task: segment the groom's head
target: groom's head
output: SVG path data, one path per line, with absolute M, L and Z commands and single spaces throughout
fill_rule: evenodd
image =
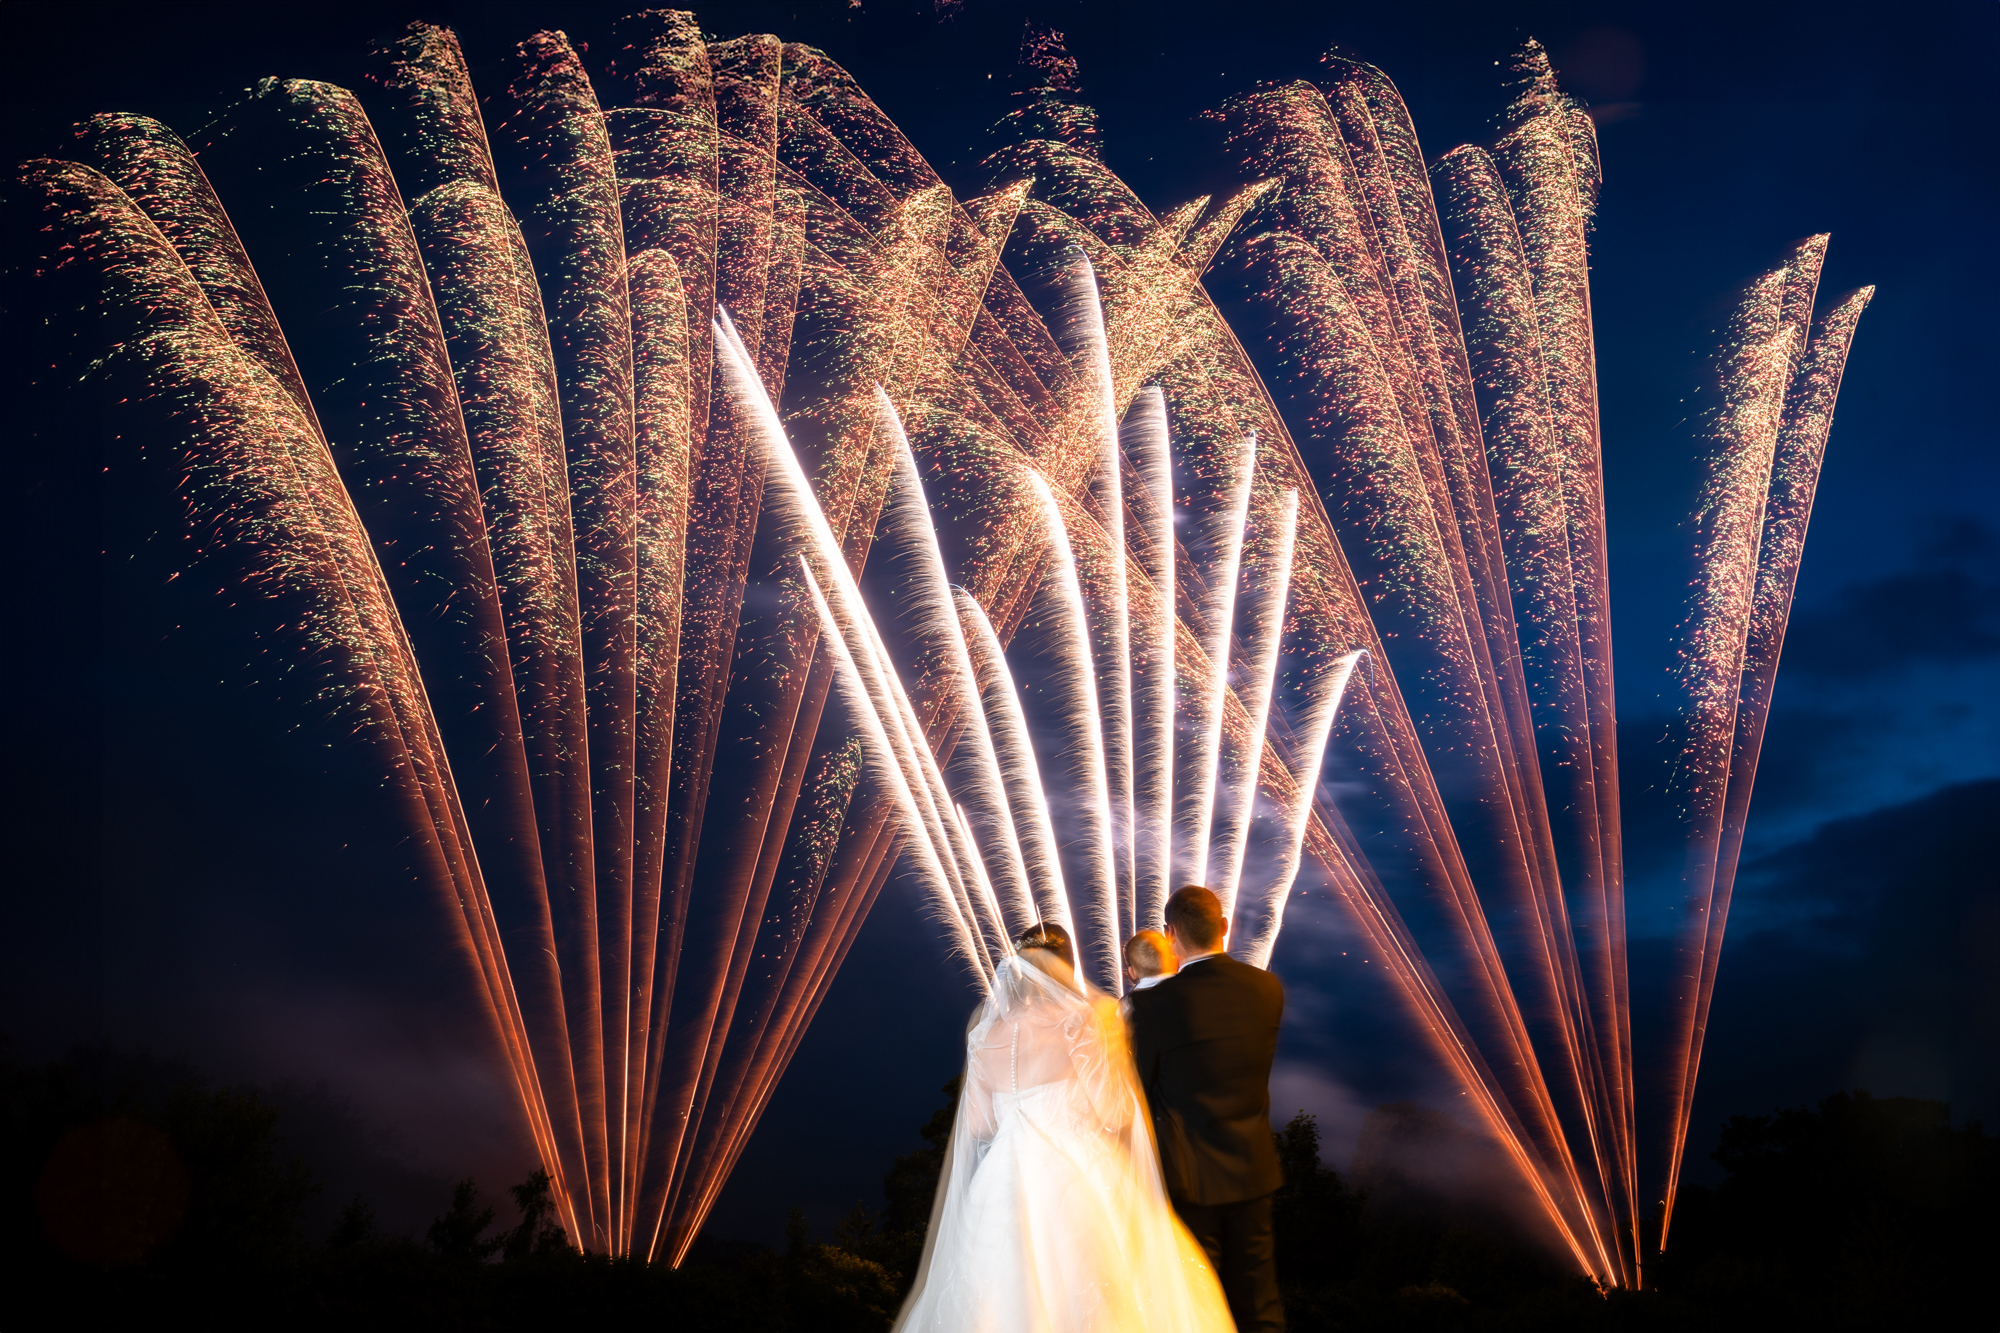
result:
M 1163 914 L 1165 930 L 1175 952 L 1182 960 L 1219 951 L 1224 943 L 1226 928 L 1219 900 L 1215 894 L 1202 885 L 1186 885 L 1174 892 L 1167 901 Z

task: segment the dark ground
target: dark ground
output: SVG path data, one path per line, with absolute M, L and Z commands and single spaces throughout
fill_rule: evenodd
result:
M 284 1139 L 286 1114 L 264 1090 L 209 1086 L 184 1067 L 94 1048 L 37 1068 L 10 1061 L 0 1071 L 0 1139 L 6 1155 L 0 1241 L 15 1277 L 7 1298 L 11 1327 L 831 1330 L 886 1329 L 917 1266 L 957 1083 L 887 1171 L 879 1210 L 860 1207 L 822 1240 L 794 1208 L 784 1249 L 703 1239 L 680 1270 L 575 1252 L 549 1219 L 547 1180 L 538 1173 L 511 1190 L 512 1206 L 484 1201 L 472 1181 L 437 1189 L 438 1214 L 423 1236 L 386 1234 L 364 1195 L 337 1202 L 330 1227 L 310 1225 L 319 1177 Z M 1686 1192 L 1667 1253 L 1650 1266 L 1646 1290 L 1602 1293 L 1524 1229 L 1504 1190 L 1476 1189 L 1486 1157 L 1451 1119 L 1406 1102 L 1370 1114 L 1348 1176 L 1321 1164 L 1317 1124 L 1303 1113 L 1276 1135 L 1288 1179 L 1276 1206 L 1281 1277 L 1294 1330 L 1991 1328 L 1995 1302 L 1976 1279 L 1997 1240 L 1990 1201 L 2000 1183 L 2000 1145 L 1976 1125 L 1953 1127 L 1941 1102 L 1837 1092 L 1817 1108 L 1731 1118 L 1713 1154 L 1724 1182 Z M 321 1126 L 319 1153 L 341 1149 Z

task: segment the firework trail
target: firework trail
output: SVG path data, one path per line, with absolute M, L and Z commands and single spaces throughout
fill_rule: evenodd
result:
M 821 52 L 764 35 L 708 42 L 691 14 L 654 10 L 620 20 L 601 68 L 552 31 L 519 43 L 483 104 L 453 34 L 421 23 L 376 50 L 365 96 L 309 80 L 263 80 L 188 146 L 143 117 L 98 116 L 79 127 L 72 157 L 20 169 L 42 271 L 92 387 L 175 476 L 188 533 L 249 631 L 294 646 L 287 674 L 380 765 L 385 803 L 464 952 L 572 1241 L 609 1252 L 684 1258 L 888 876 L 905 864 L 968 969 L 983 979 L 1030 920 L 1070 927 L 1091 980 L 1117 988 L 1120 944 L 1180 883 L 1206 878 L 1230 905 L 1233 952 L 1266 966 L 1301 882 L 1343 904 L 1466 1104 L 1541 1208 L 1551 1241 L 1606 1284 L 1638 1281 L 1638 1187 L 1603 502 L 1586 242 L 1600 175 L 1591 123 L 1531 44 L 1494 141 L 1427 160 L 1396 89 L 1377 69 L 1330 57 L 1320 81 L 1254 89 L 1217 113 L 1244 187 L 1155 215 L 1108 169 L 1074 61 L 1044 32 L 1029 53 L 1045 80 L 1003 124 L 983 193 L 960 200 L 848 74 Z M 1821 237 L 1758 286 L 1730 330 L 1682 669 L 1691 892 L 1668 1121 L 1677 1165 L 1792 585 L 1845 356 L 1866 292 L 1813 317 Z M 1298 406 L 1296 439 L 1202 281 L 1217 262 L 1273 318 L 1276 383 Z M 1332 755 L 1349 778 L 1338 810 L 1320 773 Z
M 1030 472 L 1026 480 L 1039 510 L 1054 569 L 1045 595 L 1051 604 L 1044 627 L 1052 621 L 1058 671 L 1054 687 L 1065 738 L 1064 749 L 1080 770 L 1078 816 L 1082 829 L 1084 884 L 1089 906 L 1078 922 L 1084 944 L 1078 950 L 1079 969 L 1101 987 L 1118 989 L 1120 924 L 1112 803 L 1108 778 L 1104 715 L 1100 708 L 1097 664 L 1089 639 L 1087 614 L 1065 522 L 1054 496 L 1040 475 Z
M 913 614 L 918 639 L 934 644 L 940 660 L 933 669 L 953 693 L 944 705 L 965 724 L 960 742 L 969 747 L 961 766 L 966 778 L 959 791 L 978 806 L 980 826 L 997 849 L 972 856 L 972 872 L 994 901 L 993 920 L 1001 922 L 1004 937 L 1037 919 L 1026 864 L 1008 800 L 1007 782 L 980 698 L 981 677 L 974 667 L 956 597 L 950 585 L 915 458 L 892 406 L 883 398 L 884 424 L 899 445 L 895 497 L 885 511 L 883 531 L 894 545 L 913 552 L 915 568 L 907 584 L 916 604 Z M 962 803 L 956 809 L 968 846 L 978 844 Z M 1005 894 L 992 895 L 986 867 L 991 864 Z M 1036 864 L 1045 867 L 1052 861 L 1045 853 Z M 1035 802 L 1041 802 L 1038 778 L 1035 782 Z M 1011 910 L 1003 913 L 998 906 L 1003 900 Z
M 1437 345 L 1462 346 L 1448 301 L 1428 301 L 1426 291 L 1450 292 L 1441 245 L 1418 246 L 1439 228 L 1400 103 L 1377 73 L 1336 60 L 1329 93 L 1301 85 L 1254 95 L 1230 111 L 1230 135 L 1256 169 L 1284 172 L 1288 216 L 1243 246 L 1253 271 L 1285 312 L 1285 352 L 1311 387 L 1312 425 L 1340 511 L 1333 517 L 1350 553 L 1363 552 L 1375 620 L 1396 625 L 1406 676 L 1422 685 L 1431 758 L 1454 791 L 1482 792 L 1478 799 L 1455 801 L 1451 820 L 1487 854 L 1471 867 L 1447 865 L 1441 905 L 1458 924 L 1462 946 L 1483 957 L 1482 986 L 1468 995 L 1492 1039 L 1523 1051 L 1537 1043 L 1546 1052 L 1539 1061 L 1512 1061 L 1518 1102 L 1536 1108 L 1549 1165 L 1581 1189 L 1562 1120 L 1574 1117 L 1594 1145 L 1605 1113 L 1600 1069 L 1579 1055 L 1585 1026 L 1544 805 L 1522 734 L 1527 728 L 1519 661 L 1502 570 L 1496 570 L 1497 522 L 1484 468 L 1463 435 L 1477 420 L 1450 395 L 1468 396 L 1470 375 L 1446 376 Z M 1508 915 L 1535 928 L 1495 937 L 1473 883 L 1473 874 L 1504 884 Z M 1598 1195 L 1579 1224 L 1601 1248 L 1610 1210 L 1607 1163 L 1593 1150 Z M 1532 1008 L 1515 998 L 1515 976 L 1532 986 Z
M 1691 596 L 1677 674 L 1684 696 L 1684 733 L 1674 777 L 1688 831 L 1687 905 L 1673 1000 L 1668 1165 L 1661 1245 L 1670 1229 L 1695 1082 L 1755 772 L 1832 411 L 1856 326 L 1874 291 L 1867 287 L 1842 299 L 1815 321 L 1811 311 L 1828 238 L 1819 235 L 1801 243 L 1785 263 L 1755 281 L 1727 327 L 1719 361 L 1723 402 L 1709 420 L 1714 446 L 1696 520 L 1698 578 Z
M 1244 924 L 1247 938 L 1238 944 L 1245 960 L 1261 967 L 1266 966 L 1282 925 L 1283 915 L 1298 869 L 1325 752 L 1348 682 L 1364 651 L 1356 650 L 1342 656 L 1313 683 L 1312 692 L 1301 718 L 1296 745 L 1300 760 L 1289 772 L 1294 787 L 1277 815 L 1280 856 L 1263 883 L 1244 896 L 1258 905 L 1235 914 Z
M 1298 501 L 1296 490 L 1286 492 L 1277 531 L 1266 558 L 1268 570 L 1259 625 L 1245 665 L 1245 695 L 1251 745 L 1233 756 L 1225 800 L 1217 803 L 1222 817 L 1211 847 L 1210 871 L 1207 880 L 1221 901 L 1225 917 L 1232 917 L 1255 803 L 1257 774 L 1261 766 L 1263 744 L 1268 732 L 1296 539 Z M 1314 765 L 1312 775 L 1316 778 L 1319 765 Z
M 1145 645 L 1134 664 L 1134 861 L 1145 870 L 1135 877 L 1135 913 L 1138 927 L 1158 930 L 1169 887 L 1173 811 L 1174 729 L 1175 548 L 1173 464 L 1165 401 L 1157 385 L 1140 391 L 1122 424 L 1122 443 L 1142 484 L 1134 492 L 1136 567 L 1150 595 L 1132 604 L 1135 643 Z
M 1257 443 L 1253 435 L 1245 440 L 1233 464 L 1228 506 L 1211 520 L 1212 579 L 1202 613 L 1208 632 L 1202 648 L 1207 669 L 1204 694 L 1192 723 L 1195 732 L 1181 759 L 1194 776 L 1185 837 L 1177 840 L 1183 850 L 1174 878 L 1183 884 L 1209 882 L 1217 787 L 1221 767 L 1229 661 L 1245 531 L 1248 522 Z
M 1106 604 L 1097 620 L 1103 648 L 1091 673 L 1103 679 L 1093 711 L 1101 718 L 1107 807 L 1110 814 L 1118 939 L 1136 930 L 1133 848 L 1135 833 L 1131 644 L 1124 488 L 1119 416 L 1100 295 L 1089 260 L 1079 252 L 1067 274 L 1063 299 L 1054 314 L 1081 374 L 1078 428 L 1095 442 L 1094 476 L 1088 495 L 1093 515 L 1104 530 L 1106 563 L 1101 575 Z
M 236 345 L 194 275 L 227 285 L 237 328 L 275 329 L 275 321 L 257 314 L 262 289 L 220 225 L 203 178 L 176 139 L 156 124 L 130 119 L 111 127 L 136 152 L 127 162 L 156 168 L 132 183 L 175 191 L 176 234 L 197 260 L 190 267 L 155 222 L 109 179 L 81 163 L 33 162 L 23 167 L 18 180 L 37 195 L 48 252 L 39 260 L 44 271 L 80 270 L 97 292 L 117 350 L 92 370 L 169 447 L 191 535 L 199 534 L 203 561 L 227 568 L 310 647 L 304 676 L 314 702 L 346 725 L 377 757 L 398 817 L 416 845 L 420 873 L 438 893 L 491 1015 L 539 1150 L 553 1162 L 559 1155 L 502 948 L 450 776 L 386 582 L 317 427 L 280 373 L 290 360 L 281 343 L 261 342 L 261 357 Z
M 994 738 L 995 757 L 1022 840 L 1023 862 L 1036 922 L 1056 923 L 1074 935 L 1076 926 L 1064 885 L 1055 836 L 1050 824 L 1048 801 L 1015 684 L 999 641 L 983 609 L 963 590 L 956 591 L 956 600 L 961 623 L 974 649 L 976 678 L 989 734 Z

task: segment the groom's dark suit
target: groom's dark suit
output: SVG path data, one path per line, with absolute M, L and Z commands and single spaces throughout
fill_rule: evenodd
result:
M 1168 1192 L 1181 1216 L 1214 1262 L 1239 1331 L 1283 1329 L 1283 1312 L 1276 1281 L 1271 1224 L 1271 1196 L 1284 1183 L 1269 1121 L 1269 1080 L 1284 1004 L 1283 984 L 1271 973 L 1220 954 L 1192 960 L 1177 974 L 1130 996 L 1134 1054 L 1154 1119 Z

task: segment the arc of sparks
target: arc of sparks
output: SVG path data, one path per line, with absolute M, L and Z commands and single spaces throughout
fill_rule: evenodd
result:
M 1220 900 L 1225 921 L 1232 920 L 1256 800 L 1257 778 L 1268 737 L 1271 705 L 1288 600 L 1298 514 L 1298 491 L 1288 489 L 1282 502 L 1276 537 L 1269 559 L 1260 623 L 1256 628 L 1244 680 L 1249 725 L 1244 743 L 1235 757 L 1235 770 L 1219 807 L 1223 815 L 1210 857 L 1209 885 Z
M 997 762 L 1020 841 L 1036 920 L 1053 922 L 1074 935 L 1077 927 L 1064 881 L 1047 798 L 1014 679 L 989 618 L 975 599 L 964 589 L 956 589 L 954 598 L 971 647 L 982 705 L 986 711 Z
M 1132 685 L 1134 817 L 1133 821 L 1135 920 L 1138 928 L 1159 929 L 1173 862 L 1173 819 L 1176 607 L 1173 461 L 1164 394 L 1156 384 L 1142 389 L 1127 414 L 1120 437 L 1143 483 L 1135 510 L 1144 553 L 1139 564 L 1153 599 L 1132 642 L 1144 642 L 1143 664 Z
M 1238 581 L 1257 453 L 1256 436 L 1246 437 L 1235 460 L 1235 479 L 1227 507 L 1211 523 L 1210 543 L 1220 551 L 1214 560 L 1205 603 L 1207 674 L 1196 740 L 1184 762 L 1194 776 L 1191 824 L 1184 844 L 1176 840 L 1180 861 L 1176 876 L 1181 882 L 1200 883 L 1206 879 L 1212 856 L 1211 840 L 1229 673 Z
M 1328 744 L 1349 681 L 1359 661 L 1367 656 L 1366 650 L 1356 649 L 1341 655 L 1316 681 L 1298 731 L 1298 761 L 1290 773 L 1294 790 L 1280 813 L 1277 841 L 1281 852 L 1266 883 L 1253 895 L 1259 902 L 1258 927 L 1244 946 L 1244 961 L 1266 968 L 1282 925 L 1285 908 L 1298 872 L 1309 819 L 1315 799 Z
M 74 163 L 27 163 L 18 179 L 45 212 L 37 279 L 52 282 L 51 359 L 184 456 L 179 515 L 205 559 L 238 559 L 246 583 L 302 649 L 288 667 L 380 760 L 385 807 L 451 922 L 571 1240 L 589 1248 L 683 1259 L 887 877 L 902 863 L 981 986 L 1030 919 L 1070 928 L 1093 980 L 1117 986 L 1119 939 L 1158 916 L 1174 884 L 1203 879 L 1226 901 L 1240 956 L 1267 966 L 1306 857 L 1381 954 L 1396 987 L 1577 1264 L 1608 1284 L 1639 1281 L 1639 1198 L 1605 529 L 1587 237 L 1601 177 L 1594 127 L 1531 41 L 1496 141 L 1430 158 L 1382 71 L 1330 57 L 1323 80 L 1262 89 L 1225 107 L 1228 148 L 1258 185 L 1155 216 L 1096 158 L 1056 139 L 1009 143 L 989 159 L 996 191 L 962 204 L 876 104 L 825 56 L 763 34 L 710 43 L 688 14 L 650 10 L 618 21 L 619 69 L 595 75 L 561 33 L 537 32 L 509 54 L 489 125 L 454 36 L 424 23 L 379 48 L 368 98 L 322 82 L 264 79 L 194 148 L 145 117 L 99 116 L 77 129 Z M 1814 318 L 1823 236 L 1767 275 L 1731 327 L 1683 661 L 1689 908 L 1673 1017 L 1664 1244 L 1779 653 L 1844 361 L 1867 291 Z M 1274 316 L 1309 438 L 1303 451 L 1198 279 L 1254 202 L 1269 203 L 1241 250 Z M 859 590 L 877 540 L 903 565 L 916 663 L 905 670 Z M 1379 868 L 1318 782 L 1337 731 L 1372 826 L 1400 830 Z M 1060 749 L 1039 756 L 1007 653 L 1049 651 Z M 1432 971 L 1384 883 L 1433 894 L 1465 967 Z M 294 353 L 280 312 L 344 312 Z M 854 718 L 851 737 L 821 734 L 828 698 Z M 1175 518 L 1183 503 L 1202 538 L 1181 558 Z M 953 570 L 939 531 L 968 538 Z
M 1087 612 L 1067 528 L 1054 495 L 1040 474 L 1029 470 L 1026 479 L 1044 530 L 1053 575 L 1044 590 L 1056 643 L 1061 718 L 1071 754 L 1082 773 L 1085 792 L 1074 813 L 1082 827 L 1083 858 L 1089 886 L 1090 916 L 1085 937 L 1097 958 L 1096 967 L 1088 969 L 1099 985 L 1115 991 L 1122 989 L 1116 851 L 1103 722 L 1100 710 L 1095 656 L 1090 641 Z

